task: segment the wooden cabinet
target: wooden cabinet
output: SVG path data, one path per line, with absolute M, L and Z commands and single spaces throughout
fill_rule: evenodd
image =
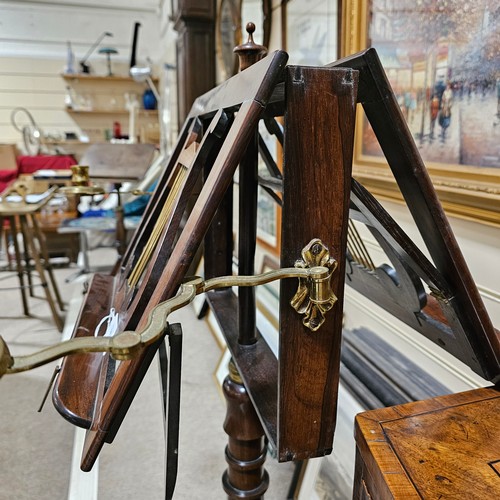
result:
M 485 388 L 362 413 L 356 417 L 355 435 L 357 446 L 354 499 L 376 499 L 465 498 L 478 500 L 500 498 L 500 428 L 497 423 L 500 409 L 500 393 L 498 388 Z
M 157 110 L 145 110 L 142 101 L 143 92 L 148 88 L 146 83 L 139 83 L 126 76 L 103 76 L 80 74 L 62 74 L 71 102 L 67 103 L 66 110 L 81 130 L 82 136 L 89 139 L 85 144 L 108 141 L 113 135 L 114 124 L 118 121 L 122 136 L 129 136 L 130 108 L 130 103 L 135 101 L 139 104 L 135 123 L 135 134 L 139 142 L 159 143 L 159 118 Z M 70 145 L 75 146 L 75 140 Z

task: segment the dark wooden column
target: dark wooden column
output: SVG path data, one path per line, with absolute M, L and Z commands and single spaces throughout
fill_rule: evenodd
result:
M 215 0 L 178 0 L 177 11 L 173 13 L 174 22 L 174 29 L 178 32 L 177 45 L 177 82 L 178 120 L 179 126 L 183 123 L 195 99 L 215 86 L 215 25 L 216 11 Z
M 257 234 L 257 200 L 258 178 L 258 130 L 256 130 L 252 140 L 248 146 L 244 157 L 239 166 L 239 209 L 238 244 L 238 271 L 240 275 L 251 275 L 255 274 L 254 266 Z M 256 342 L 256 326 L 255 289 L 251 287 L 243 287 L 238 292 L 238 300 L 239 344 L 250 345 Z M 248 41 L 244 44 L 238 46 L 233 50 L 239 56 L 240 71 L 243 71 L 266 55 L 268 49 L 254 43 L 253 36 L 256 26 L 252 23 L 248 23 L 246 29 L 248 33 Z
M 231 360 L 229 366 L 230 373 L 223 382 L 223 390 L 227 405 L 227 410 L 224 428 L 229 437 L 225 453 L 228 466 L 222 480 L 224 489 L 230 499 L 261 499 L 268 488 L 269 482 L 269 475 L 263 468 L 267 453 L 267 449 L 262 426 L 233 361 Z
M 269 477 L 263 467 L 267 452 L 263 429 L 248 393 L 234 364 L 231 360 L 229 373 L 223 384 L 223 390 L 227 403 L 227 410 L 224 428 L 229 437 L 226 453 L 228 468 L 223 476 L 223 486 L 230 499 L 261 499 L 269 486 Z M 250 143 L 239 167 L 239 221 L 238 244 L 238 275 L 253 275 L 256 243 L 257 203 L 258 130 Z M 256 340 L 255 294 L 253 287 L 238 289 L 238 342 L 242 345 L 252 346 Z M 247 23 L 248 41 L 234 49 L 240 59 L 240 72 L 244 70 L 262 58 L 268 51 L 262 46 L 254 43 L 253 34 L 256 26 L 252 23 Z
M 216 83 L 215 69 L 216 65 L 215 56 L 215 32 L 216 4 L 215 0 L 177 0 L 177 7 L 173 13 L 174 29 L 178 32 L 176 52 L 177 60 L 177 93 L 179 130 L 196 98 L 215 87 Z M 205 278 L 231 274 L 232 240 L 232 192 L 230 188 L 216 214 L 204 241 Z M 203 175 L 206 179 L 211 168 L 207 167 Z M 204 305 L 202 315 L 207 311 Z M 206 163 L 211 166 L 211 161 Z

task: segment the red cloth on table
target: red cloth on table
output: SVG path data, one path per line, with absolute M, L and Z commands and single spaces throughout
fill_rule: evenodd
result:
M 42 169 L 57 170 L 68 169 L 73 165 L 77 164 L 77 162 L 73 156 L 69 155 L 40 155 L 36 156 L 17 156 L 18 170 L 18 174 L 30 174 Z
M 0 193 L 4 191 L 4 190 L 10 183 L 16 179 L 18 174 L 16 170 L 0 170 Z

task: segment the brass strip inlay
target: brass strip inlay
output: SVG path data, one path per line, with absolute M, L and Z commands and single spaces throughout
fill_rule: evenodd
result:
M 184 166 L 180 165 L 180 167 L 166 201 L 156 222 L 149 238 L 141 253 L 141 254 L 128 279 L 128 283 L 131 288 L 136 286 L 146 267 L 160 238 L 162 232 L 171 216 L 174 207 L 175 201 L 182 187 L 188 171 Z

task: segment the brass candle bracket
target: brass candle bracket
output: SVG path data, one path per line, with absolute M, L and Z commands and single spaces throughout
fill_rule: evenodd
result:
M 300 267 L 307 265 L 301 260 L 298 267 L 284 268 L 253 276 L 229 276 L 213 278 L 205 281 L 199 277 L 188 278 L 181 286 L 176 296 L 157 305 L 150 313 L 147 324 L 141 332 L 126 331 L 111 337 L 78 337 L 57 344 L 28 355 L 15 357 L 11 356 L 7 344 L 0 336 L 0 376 L 29 370 L 48 363 L 61 357 L 72 354 L 96 352 L 109 352 L 114 359 L 125 360 L 133 358 L 145 347 L 159 340 L 166 332 L 168 315 L 192 302 L 196 295 L 220 288 L 255 286 L 286 278 L 300 278 L 299 288 L 291 303 L 307 303 L 304 314 L 319 308 L 324 313 L 326 303 L 329 310 L 337 300 L 330 287 L 330 278 L 336 266 L 331 266 L 335 261 L 328 259 L 329 266 Z M 320 325 L 313 319 L 317 316 L 308 314 L 303 323 L 312 330 L 317 330 Z

